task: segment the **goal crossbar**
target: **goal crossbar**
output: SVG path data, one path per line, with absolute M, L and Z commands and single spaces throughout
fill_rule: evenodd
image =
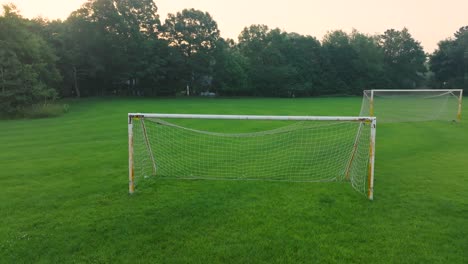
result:
M 372 89 L 370 90 L 363 90 L 366 91 L 370 91 L 387 92 L 452 92 L 461 92 L 464 90 L 460 89 Z
M 279 116 L 257 115 L 222 115 L 200 114 L 162 114 L 157 113 L 153 114 L 149 113 L 128 113 L 129 119 L 132 118 L 146 117 L 147 118 L 158 118 L 181 119 L 210 119 L 233 120 L 265 120 L 288 121 L 347 121 L 366 122 L 364 121 L 372 122 L 376 117 L 361 117 L 339 116 Z
M 349 123 L 360 123 L 357 131 L 351 133 L 355 135 L 350 143 L 351 147 L 346 160 L 342 160 L 344 168 L 343 173 L 348 181 L 351 168 L 358 151 L 361 156 L 366 155 L 367 171 L 362 175 L 367 183 L 365 189 L 360 191 L 364 193 L 371 201 L 373 198 L 374 174 L 375 146 L 376 126 L 376 117 L 350 116 L 287 116 L 265 115 L 225 115 L 203 114 L 178 114 L 156 113 L 128 113 L 128 142 L 129 164 L 129 193 L 132 194 L 135 190 L 135 158 L 134 154 L 135 148 L 135 137 L 139 137 L 140 146 L 148 155 L 152 167 L 153 175 L 158 167 L 157 160 L 158 158 L 157 153 L 162 154 L 158 149 L 159 145 L 155 145 L 152 149 L 150 141 L 154 141 L 155 137 L 163 136 L 159 133 L 149 135 L 147 129 L 144 123 L 145 119 L 151 120 L 170 119 L 206 119 L 229 120 L 262 120 L 293 121 L 304 122 L 311 121 L 324 122 Z M 150 125 L 166 127 L 166 129 L 175 129 L 178 127 L 172 126 L 168 123 L 159 121 L 147 123 Z M 362 128 L 362 124 L 366 124 L 368 127 L 367 137 L 363 137 L 361 132 Z M 366 146 L 367 150 L 361 148 L 357 148 L 358 141 L 367 141 Z M 186 134 L 194 130 L 184 130 Z M 341 143 L 334 143 L 335 148 Z M 177 140 L 177 137 L 172 136 L 171 139 Z M 353 187 L 357 190 L 353 182 L 351 181 Z M 263 166 L 260 164 L 255 164 L 255 166 Z M 135 135 L 134 130 L 139 131 Z M 329 159 L 335 159 L 332 155 Z M 284 131 L 294 131 L 292 130 L 281 130 Z M 154 135 L 154 137 L 147 138 L 152 135 Z M 152 155 L 155 150 L 156 155 Z M 314 166 L 313 162 L 310 166 Z M 353 171 L 354 175 L 357 172 Z

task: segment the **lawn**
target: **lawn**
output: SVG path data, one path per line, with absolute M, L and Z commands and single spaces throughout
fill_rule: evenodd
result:
M 298 115 L 358 115 L 360 108 L 361 98 L 316 98 L 312 99 L 88 99 L 70 102 L 70 112 L 58 118 L 0 121 L 0 187 L 0 263 L 143 263 L 336 263 L 468 263 L 468 120 L 459 124 L 447 122 L 431 122 L 378 124 L 377 132 L 375 196 L 372 202 L 344 183 L 299 183 L 293 182 L 181 180 L 154 180 L 140 181 L 135 195 L 128 195 L 127 112 L 151 112 L 217 114 Z

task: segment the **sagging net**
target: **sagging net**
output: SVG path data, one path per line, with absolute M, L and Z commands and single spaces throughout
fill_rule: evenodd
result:
M 205 120 L 201 119 L 181 120 L 172 120 L 152 118 L 134 118 L 133 133 L 135 180 L 137 185 L 143 179 L 154 175 L 163 178 L 196 179 L 241 180 L 295 181 L 300 182 L 343 181 L 348 180 L 357 191 L 363 194 L 367 193 L 367 185 L 370 139 L 370 124 L 365 122 L 325 121 L 298 121 L 222 120 Z
M 364 92 L 360 116 L 373 116 L 377 117 L 379 123 L 404 122 L 427 121 L 439 120 L 444 121 L 457 121 L 460 95 L 461 90 L 433 91 L 408 90 L 406 91 L 386 91 L 373 90 L 373 106 L 371 103 L 371 89 Z M 370 112 L 373 107 L 373 113 Z

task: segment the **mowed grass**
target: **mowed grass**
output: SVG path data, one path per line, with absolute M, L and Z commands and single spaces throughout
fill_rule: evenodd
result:
M 154 180 L 140 181 L 136 195 L 128 195 L 127 112 L 294 115 L 357 115 L 360 108 L 361 98 L 316 98 L 312 99 L 89 99 L 70 103 L 70 112 L 63 116 L 49 119 L 0 121 L 0 263 L 298 263 L 468 263 L 468 120 L 458 124 L 443 122 L 380 124 L 377 130 L 375 200 L 370 202 L 345 183 L 295 183 L 252 181 L 218 181 Z

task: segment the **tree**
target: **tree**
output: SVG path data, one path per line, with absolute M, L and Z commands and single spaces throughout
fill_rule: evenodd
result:
M 325 87 L 327 81 L 323 79 L 324 73 L 324 61 L 321 44 L 318 40 L 310 36 L 305 36 L 295 33 L 285 33 L 283 41 L 280 50 L 285 58 L 293 75 L 288 84 L 285 83 L 288 96 L 304 96 L 319 95 L 325 93 L 326 88 Z
M 369 89 L 374 89 L 377 87 L 386 87 L 385 75 L 384 54 L 383 50 L 379 45 L 379 40 L 377 36 L 371 36 L 360 33 L 354 29 L 350 36 L 350 44 L 356 55 L 356 57 L 353 63 L 356 70 L 356 78 L 354 81 L 354 86 L 351 92 L 354 94 L 362 95 L 362 90 Z
M 233 40 L 224 40 L 221 37 L 216 45 L 216 49 L 214 55 L 215 62 L 213 75 L 214 75 L 213 83 L 214 89 L 213 91 L 224 95 L 233 95 L 237 96 L 242 95 L 251 95 L 248 83 L 248 71 L 249 67 L 247 58 L 240 53 Z
M 305 36 L 295 33 L 290 33 L 275 29 L 270 30 L 266 25 L 252 25 L 243 29 L 239 37 L 239 42 L 238 46 L 241 53 L 247 58 L 249 67 L 249 83 L 252 88 L 255 95 L 288 97 L 317 95 L 325 93 L 327 82 L 323 77 L 326 71 L 324 66 L 325 62 L 321 47 L 320 42 L 311 36 Z
M 454 35 L 454 38 L 441 41 L 438 45 L 438 49 L 430 56 L 430 68 L 434 75 L 433 85 L 437 87 L 441 87 L 460 88 L 464 89 L 468 88 L 468 26 L 460 28 Z
M 69 76 L 69 83 L 73 83 L 78 96 L 79 83 L 83 82 L 83 87 L 87 87 L 86 94 L 101 95 L 108 93 L 143 94 L 144 90 L 140 84 L 147 84 L 159 79 L 147 74 L 162 74 L 154 71 L 158 67 L 148 67 L 149 61 L 160 62 L 158 55 L 154 52 L 154 48 L 159 46 L 157 37 L 160 27 L 160 23 L 156 5 L 150 0 L 139 1 L 135 0 L 90 0 L 79 9 L 72 13 L 65 22 L 64 44 L 67 51 L 63 56 L 69 58 L 65 76 Z
M 419 42 L 415 41 L 405 27 L 402 31 L 391 29 L 387 30 L 384 34 L 380 36 L 380 45 L 383 49 L 386 76 L 389 87 L 400 88 L 414 88 L 418 86 L 423 79 L 423 75 L 427 70 L 425 66 L 426 56 Z
M 239 43 L 239 47 L 243 54 L 249 58 L 252 62 L 257 63 L 262 63 L 261 58 L 259 55 L 264 51 L 265 45 L 267 41 L 267 37 L 269 30 L 266 25 L 253 25 L 244 28 L 240 34 L 238 38 Z
M 323 43 L 324 52 L 328 63 L 326 66 L 331 77 L 327 78 L 329 83 L 336 88 L 328 89 L 334 93 L 361 95 L 364 89 L 370 89 L 385 86 L 384 55 L 384 50 L 379 44 L 379 37 L 366 35 L 354 30 L 349 34 L 339 30 L 328 33 L 324 38 Z
M 356 65 L 356 61 L 358 60 L 358 53 L 352 48 L 350 37 L 345 31 L 338 30 L 330 32 L 324 37 L 322 45 L 330 66 L 332 74 L 334 80 L 331 80 L 335 87 L 331 92 L 334 93 L 346 94 L 355 89 L 358 72 Z
M 216 23 L 209 13 L 193 9 L 185 9 L 175 14 L 169 14 L 165 22 L 162 36 L 169 41 L 169 45 L 175 47 L 181 51 L 185 61 L 184 68 L 180 69 L 184 81 L 189 89 L 192 89 L 192 94 L 197 92 L 195 84 L 204 85 L 209 85 L 205 81 L 211 77 L 214 63 L 214 52 L 218 41 L 220 37 L 220 32 Z
M 32 22 L 21 17 L 13 5 L 3 5 L 4 15 L 0 17 L 0 41 L 2 49 L 0 49 L 0 112 L 4 114 L 11 114 L 21 111 L 26 107 L 30 106 L 39 102 L 47 103 L 48 99 L 55 99 L 57 95 L 56 88 L 61 81 L 61 77 L 56 67 L 56 63 L 57 59 L 52 50 L 40 36 L 31 30 L 32 26 Z

